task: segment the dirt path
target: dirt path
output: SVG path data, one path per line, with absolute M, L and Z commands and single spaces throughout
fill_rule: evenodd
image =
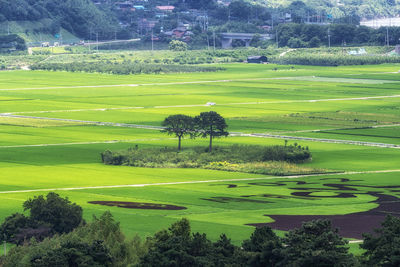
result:
M 177 182 L 159 183 L 135 184 L 116 185 L 98 186 L 75 187 L 65 188 L 54 188 L 38 189 L 18 190 L 0 191 L 0 194 L 23 193 L 36 192 L 59 191 L 70 191 L 92 189 L 97 189 L 120 188 L 138 187 L 159 186 L 177 185 L 192 184 L 210 183 L 229 182 L 233 182 L 261 180 L 282 179 L 292 179 L 312 177 L 322 176 L 343 175 L 367 174 L 378 173 L 387 173 L 400 172 L 400 170 L 379 170 L 377 171 L 371 171 L 349 172 L 338 173 L 320 174 L 301 175 L 285 176 L 270 176 L 250 178 L 227 179 L 223 179 L 192 181 Z
M 288 49 L 287 51 L 283 52 L 278 56 L 280 57 L 284 57 L 287 53 L 297 50 L 295 49 Z

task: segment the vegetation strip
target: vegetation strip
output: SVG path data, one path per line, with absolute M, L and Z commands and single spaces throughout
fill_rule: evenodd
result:
M 400 172 L 400 170 L 380 170 L 378 171 L 370 171 L 350 172 L 332 173 L 320 174 L 302 175 L 298 175 L 279 177 L 274 176 L 274 177 L 267 176 L 263 177 L 248 178 L 228 179 L 209 180 L 195 181 L 176 182 L 160 183 L 140 184 L 120 185 L 98 186 L 79 187 L 63 188 L 39 189 L 18 190 L 6 191 L 0 191 L 0 194 L 25 193 L 36 192 L 61 191 L 72 191 L 76 190 L 97 189 L 120 188 L 138 187 L 159 186 L 170 185 L 193 184 L 209 183 L 224 182 L 247 181 L 258 180 L 268 180 L 280 178 L 281 179 L 293 179 L 311 177 L 334 175 L 352 175 L 363 174 L 386 173 L 395 173 Z

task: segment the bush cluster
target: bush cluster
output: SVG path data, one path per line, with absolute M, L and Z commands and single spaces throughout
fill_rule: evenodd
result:
M 328 66 L 353 65 L 368 65 L 390 63 L 400 63 L 400 57 L 393 56 L 379 55 L 366 55 L 360 56 L 338 55 L 331 55 L 327 54 L 323 55 L 319 54 L 305 54 L 301 55 L 297 54 L 293 55 L 288 54 L 284 57 L 278 57 L 272 60 L 275 63 L 286 65 L 288 64 L 303 65 Z
M 280 146 L 272 146 L 268 147 L 262 146 L 234 145 L 232 146 L 220 146 L 214 147 L 213 151 L 209 152 L 208 148 L 200 147 L 193 147 L 185 149 L 178 153 L 175 148 L 168 147 L 160 148 L 131 148 L 127 150 L 117 151 L 105 150 L 101 155 L 103 163 L 109 165 L 123 165 L 139 167 L 162 168 L 201 168 L 264 174 L 284 175 L 306 173 L 318 173 L 325 172 L 325 170 L 298 167 L 295 163 L 300 163 L 311 160 L 311 153 L 307 148 L 296 145 Z
M 179 65 L 153 64 L 140 63 L 128 62 L 119 63 L 105 62 L 85 62 L 63 63 L 48 63 L 44 62 L 42 63 L 38 63 L 31 66 L 32 70 L 64 71 L 75 72 L 92 72 L 115 74 L 121 75 L 138 74 L 147 74 L 170 73 L 199 72 L 213 72 L 223 70 L 223 68 L 217 67 L 211 67 Z

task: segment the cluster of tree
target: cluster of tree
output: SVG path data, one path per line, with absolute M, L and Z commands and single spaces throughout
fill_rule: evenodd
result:
M 300 55 L 302 54 L 291 55 L 289 54 L 284 57 L 276 58 L 272 59 L 272 62 L 280 64 L 310 65 L 317 66 L 330 66 L 353 65 L 368 65 L 390 63 L 400 63 L 400 58 L 395 56 L 388 56 L 384 55 L 378 56 L 360 56 L 338 55 L 326 55 L 310 54 Z
M 398 241 L 400 237 L 400 219 L 392 216 L 387 217 L 380 228 L 373 234 L 364 234 L 364 242 L 359 246 L 365 250 L 361 257 L 354 257 L 346 246 L 347 242 L 338 233 L 338 229 L 332 228 L 331 222 L 327 220 L 316 220 L 304 223 L 301 227 L 287 232 L 284 237 L 277 236 L 270 227 L 265 226 L 256 228 L 248 240 L 244 240 L 240 247 L 233 244 L 229 238 L 223 233 L 216 242 L 210 241 L 204 233 L 192 233 L 190 224 L 187 219 L 182 219 L 174 223 L 166 230 L 161 230 L 143 242 L 137 236 L 128 241 L 111 214 L 108 210 L 98 219 L 95 215 L 92 221 L 86 224 L 72 225 L 73 231 L 69 230 L 63 234 L 48 237 L 42 241 L 32 238 L 23 244 L 18 245 L 11 249 L 7 255 L 2 256 L 0 262 L 2 266 L 132 266 L 314 266 L 398 266 L 400 262 L 398 254 Z M 43 215 L 45 220 L 50 214 L 55 215 L 57 219 L 70 217 L 65 213 L 61 214 L 56 210 L 74 210 L 80 207 L 60 197 L 54 193 L 48 193 L 47 199 L 42 196 L 35 197 L 25 202 L 23 206 L 29 206 L 32 216 L 32 212 Z M 10 215 L 0 227 L 10 229 L 11 225 L 16 229 L 21 228 L 18 221 L 9 221 Z
M 116 63 L 108 62 L 85 62 L 63 63 L 51 63 L 43 62 L 32 65 L 31 70 L 65 71 L 74 72 L 93 72 L 115 74 L 119 75 L 140 74 L 148 74 L 171 73 L 201 72 L 213 72 L 223 70 L 223 68 L 210 66 L 194 66 L 188 65 L 166 64 L 137 63 L 126 61 L 121 63 L 115 62 Z
M 141 148 L 137 147 L 124 150 L 111 151 L 107 150 L 101 153 L 103 163 L 109 165 L 123 165 L 139 167 L 156 167 L 160 168 L 164 167 L 193 168 L 204 168 L 264 174 L 271 174 L 274 169 L 272 165 L 265 165 L 259 163 L 272 162 L 302 163 L 311 160 L 311 153 L 309 149 L 296 144 L 292 145 L 280 146 L 246 146 L 242 145 L 222 146 L 213 147 L 212 153 L 209 153 L 209 148 L 205 149 L 204 147 L 198 146 L 187 148 L 181 153 L 176 153 L 176 149 L 171 147 L 163 147 Z M 184 131 L 179 129 L 178 135 L 182 135 Z M 286 166 L 289 168 L 294 166 Z M 281 167 L 277 165 L 277 168 Z
M 27 49 L 26 44 L 24 39 L 17 35 L 13 34 L 9 35 L 1 35 L 0 38 L 0 51 L 7 51 L 5 52 L 14 51 L 23 51 Z
M 313 47 L 318 47 L 322 45 L 328 46 L 329 42 L 333 46 L 339 46 L 356 44 L 369 45 L 383 45 L 387 44 L 387 33 L 389 33 L 389 44 L 393 45 L 398 44 L 400 36 L 400 27 L 390 27 L 389 29 L 383 28 L 375 29 L 364 26 L 360 26 L 348 24 L 315 25 L 309 24 L 303 24 L 290 23 L 286 24 L 280 24 L 277 28 L 279 46 L 287 46 L 292 48 Z
M 163 128 L 162 132 L 166 132 L 170 135 L 175 135 L 178 139 L 178 150 L 181 151 L 181 140 L 186 136 L 190 136 L 190 138 L 194 138 L 198 136 L 205 137 L 209 137 L 209 152 L 212 152 L 212 142 L 215 137 L 227 136 L 230 134 L 226 131 L 227 125 L 224 118 L 218 113 L 213 111 L 203 112 L 199 115 L 195 117 L 190 116 L 181 114 L 171 115 L 166 118 L 162 123 Z
M 18 0 L 14 1 L 0 0 L 0 22 L 7 21 L 21 21 L 25 20 L 30 21 L 37 21 L 47 19 L 52 20 L 48 28 L 53 30 L 53 34 L 59 32 L 61 27 L 82 38 L 94 38 L 97 33 L 100 39 L 108 39 L 114 37 L 115 32 L 119 32 L 120 28 L 113 14 L 97 8 L 92 1 L 86 0 Z
M 62 198 L 56 193 L 50 192 L 46 197 L 42 196 L 35 197 L 24 202 L 23 205 L 24 211 L 29 211 L 29 217 L 21 213 L 15 213 L 5 219 L 0 228 L 0 238 L 1 240 L 17 244 L 21 244 L 29 240 L 33 237 L 37 240 L 42 240 L 46 237 L 58 234 L 68 233 L 85 221 L 82 218 L 82 208 L 74 203 L 71 203 L 68 198 Z
M 36 239 L 29 239 L 30 242 L 12 248 L 7 255 L 1 259 L 1 266 L 23 266 L 41 267 L 50 266 L 105 266 L 109 267 L 114 266 L 133 266 L 138 264 L 141 256 L 146 254 L 148 248 L 148 242 L 142 242 L 137 235 L 131 239 L 127 239 L 121 230 L 119 222 L 115 221 L 110 212 L 106 211 L 99 218 L 94 215 L 92 221 L 86 224 L 82 224 L 69 233 L 49 237 L 40 242 Z

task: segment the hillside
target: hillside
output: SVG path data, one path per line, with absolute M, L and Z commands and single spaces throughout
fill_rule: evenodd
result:
M 37 40 L 41 38 L 34 37 L 40 33 L 51 35 L 59 34 L 61 29 L 64 29 L 72 34 L 71 36 L 76 36 L 80 38 L 94 38 L 97 33 L 100 39 L 105 39 L 110 38 L 118 28 L 117 22 L 113 16 L 98 8 L 89 0 L 16 0 L 12 1 L 8 0 L 0 0 L 0 22 L 6 23 L 11 20 L 11 27 L 17 28 L 17 31 L 23 31 L 26 37 L 30 35 L 29 39 Z M 2 30 L 8 31 L 8 25 L 2 24 Z
M 340 18 L 354 16 L 361 18 L 388 17 L 397 15 L 400 9 L 400 2 L 393 0 L 320 0 L 305 0 L 301 1 L 295 0 L 271 0 L 267 1 L 261 0 L 257 0 L 253 2 L 266 5 L 271 8 L 287 8 L 292 9 L 292 11 L 307 17 L 307 13 L 311 14 L 328 15 L 328 14 L 337 19 Z M 301 2 L 305 4 L 304 8 Z

